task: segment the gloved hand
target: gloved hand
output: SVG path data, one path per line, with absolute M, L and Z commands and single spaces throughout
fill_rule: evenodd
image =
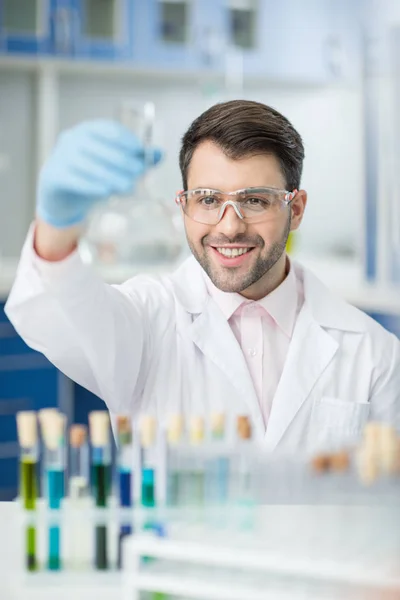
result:
M 114 195 L 123 195 L 133 191 L 136 181 L 144 173 L 146 166 L 158 163 L 162 155 L 159 149 L 146 150 L 146 163 L 142 144 L 135 135 L 117 122 L 102 120 L 85 122 L 61 134 L 54 150 L 42 169 L 39 177 L 37 197 L 37 215 L 47 223 L 58 228 L 64 228 L 83 222 L 93 204 Z

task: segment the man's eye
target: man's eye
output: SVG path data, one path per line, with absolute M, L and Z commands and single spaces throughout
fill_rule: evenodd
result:
M 267 198 L 250 197 L 246 198 L 245 203 L 250 206 L 259 207 L 266 207 L 270 205 L 270 201 Z
M 215 196 L 203 196 L 203 197 L 199 199 L 199 202 L 204 205 L 207 206 L 212 206 L 219 201 L 217 199 Z

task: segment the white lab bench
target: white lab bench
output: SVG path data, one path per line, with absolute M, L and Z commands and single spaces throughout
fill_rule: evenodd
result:
M 123 572 L 96 572 L 76 574 L 69 572 L 49 573 L 43 571 L 27 575 L 23 569 L 18 543 L 23 531 L 17 504 L 0 502 L 0 600 L 136 600 L 140 599 L 139 591 L 157 592 L 188 600 L 304 600 L 355 600 L 397 598 L 400 593 L 400 531 L 397 526 L 398 510 L 396 503 L 390 506 L 354 505 L 271 505 L 258 509 L 255 529 L 249 532 L 207 530 L 194 524 L 170 529 L 165 539 L 139 535 L 126 540 Z M 140 562 L 140 556 L 154 557 L 152 561 Z

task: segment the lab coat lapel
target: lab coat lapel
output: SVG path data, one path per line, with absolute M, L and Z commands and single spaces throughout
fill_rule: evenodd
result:
M 265 443 L 269 451 L 273 450 L 277 445 L 299 410 L 309 395 L 315 384 L 333 358 L 338 348 L 338 344 L 321 326 L 314 318 L 306 302 L 298 317 L 282 376 L 274 399 L 265 437 Z
M 234 385 L 248 405 L 249 412 L 258 436 L 263 435 L 265 430 L 263 421 L 254 386 L 241 349 L 228 323 L 213 300 L 209 297 L 202 312 L 192 323 L 189 333 L 193 341 L 203 354 L 217 366 Z

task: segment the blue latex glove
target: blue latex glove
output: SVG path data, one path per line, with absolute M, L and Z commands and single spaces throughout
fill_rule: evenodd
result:
M 44 221 L 58 228 L 64 228 L 83 222 L 94 203 L 114 195 L 123 195 L 133 191 L 136 181 L 145 171 L 144 149 L 141 143 L 134 134 L 117 122 L 102 120 L 85 122 L 61 134 L 54 150 L 41 171 L 39 178 L 37 198 L 37 214 Z M 156 164 L 162 157 L 161 151 L 156 148 L 146 152 L 146 166 Z

